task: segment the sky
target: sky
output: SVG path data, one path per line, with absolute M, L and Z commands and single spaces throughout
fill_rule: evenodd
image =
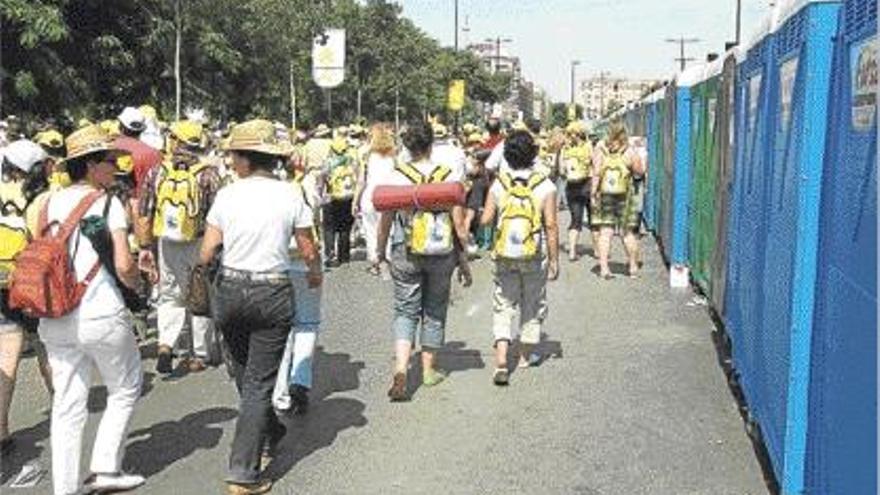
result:
M 663 40 L 682 36 L 700 38 L 701 42 L 687 46 L 685 54 L 704 61 L 707 52 L 723 52 L 724 42 L 735 39 L 735 20 L 736 0 L 459 0 L 459 25 L 464 28 L 466 17 L 470 32 L 459 34 L 459 46 L 500 36 L 514 40 L 505 47 L 512 54 L 520 57 L 524 77 L 546 90 L 553 101 L 568 101 L 570 92 L 570 62 L 579 59 L 577 79 L 593 76 L 605 70 L 614 76 L 667 79 L 678 71 L 679 46 Z M 405 16 L 443 45 L 452 46 L 454 37 L 454 0 L 399 0 Z M 743 0 L 742 39 L 747 41 L 769 11 L 770 0 Z

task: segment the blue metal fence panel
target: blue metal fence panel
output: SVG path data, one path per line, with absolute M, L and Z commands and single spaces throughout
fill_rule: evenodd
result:
M 877 90 L 877 3 L 873 0 L 846 0 L 835 51 L 831 103 L 835 111 L 829 112 L 828 136 L 821 207 L 819 264 L 810 390 L 809 432 L 807 440 L 806 492 L 818 494 L 873 494 L 877 486 L 877 354 L 877 118 L 876 97 L 868 96 Z
M 673 208 L 673 182 L 675 166 L 676 120 L 676 92 L 674 83 L 667 88 L 666 96 L 663 101 L 662 140 L 662 170 L 660 174 L 661 181 L 659 185 L 660 193 L 660 237 L 663 253 L 667 260 L 672 260 Z
M 646 225 L 650 231 L 656 232 L 656 201 L 657 193 L 656 188 L 657 184 L 655 167 L 658 163 L 657 155 L 657 151 L 659 147 L 659 133 L 656 132 L 657 119 L 656 102 L 652 102 L 648 104 L 647 115 L 647 129 L 646 133 L 648 150 L 648 180 L 645 198 L 645 203 L 644 212 Z
M 691 87 L 681 87 L 676 89 L 675 98 L 675 117 L 674 164 L 672 191 L 673 213 L 670 264 L 683 264 L 687 263 L 688 249 L 689 210 L 691 182 L 691 145 L 692 135 L 691 131 L 692 119 L 690 110 L 691 102 Z

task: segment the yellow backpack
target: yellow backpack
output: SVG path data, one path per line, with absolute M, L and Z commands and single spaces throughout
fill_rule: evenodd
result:
M 631 181 L 631 172 L 622 153 L 609 153 L 605 155 L 600 173 L 600 191 L 602 194 L 615 196 L 624 195 L 628 193 Z
M 543 227 L 541 206 L 535 194 L 535 189 L 546 179 L 544 175 L 534 172 L 527 178 L 514 178 L 510 173 L 504 173 L 499 176 L 499 182 L 504 190 L 498 205 L 498 225 L 493 250 L 493 254 L 498 258 L 513 260 L 532 260 L 540 254 L 540 233 Z
M 16 257 L 22 252 L 29 242 L 30 238 L 27 228 L 25 218 L 26 200 L 23 195 L 21 182 L 2 181 L 0 185 L 0 288 L 7 288 L 9 275 L 14 269 Z
M 454 233 L 452 217 L 449 211 L 436 212 L 418 209 L 413 213 L 409 222 L 405 225 L 406 243 L 410 253 L 428 256 L 436 256 L 450 254 L 454 249 Z M 411 164 L 397 164 L 396 169 L 416 185 L 435 183 L 442 183 L 451 173 L 451 169 L 441 165 L 436 167 L 427 177 Z
M 353 198 L 355 191 L 357 179 L 353 162 L 353 157 L 347 154 L 339 155 L 334 155 L 328 159 L 331 160 L 328 181 L 328 192 L 332 200 L 343 200 Z
M 163 162 L 156 194 L 156 209 L 153 224 L 153 234 L 157 237 L 175 241 L 190 241 L 195 240 L 199 233 L 201 211 L 201 206 L 198 175 L 210 166 L 201 162 L 182 169 L 176 167 L 172 161 L 168 160 Z
M 590 156 L 590 148 L 584 144 L 574 146 L 570 146 L 565 148 L 562 153 L 562 164 L 567 182 L 578 182 L 586 180 L 589 176 Z

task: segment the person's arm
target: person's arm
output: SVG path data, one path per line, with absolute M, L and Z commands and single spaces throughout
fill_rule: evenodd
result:
M 137 286 L 139 280 L 138 273 L 138 267 L 132 256 L 128 241 L 128 234 L 126 229 L 115 229 L 111 231 L 112 244 L 113 242 L 114 267 L 119 280 L 126 286 L 133 289 Z
M 206 226 L 205 231 L 199 253 L 199 264 L 206 266 L 210 264 L 214 257 L 218 249 L 223 244 L 223 238 L 222 231 L 216 226 L 209 223 Z
M 296 228 L 294 231 L 294 238 L 303 260 L 309 269 L 307 276 L 308 284 L 310 288 L 316 288 L 321 286 L 322 282 L 322 274 L 316 241 L 314 237 L 312 228 Z
M 548 251 L 548 280 L 557 280 L 559 273 L 559 233 L 557 207 L 557 193 L 554 191 L 544 199 L 543 210 L 543 219 Z
M 481 226 L 487 226 L 493 223 L 495 219 L 497 207 L 495 198 L 491 187 L 485 200 L 483 211 L 479 222 Z
M 638 176 L 642 176 L 645 174 L 646 170 L 644 163 L 638 153 L 634 152 L 629 152 L 631 159 L 630 170 L 631 168 L 632 173 Z
M 600 171 L 602 166 L 603 156 L 598 150 L 593 155 L 592 160 L 593 176 L 592 174 L 593 179 L 591 182 L 591 196 L 595 198 L 598 197 L 599 188 L 600 184 L 599 183 L 601 178 Z
M 454 206 L 451 212 L 455 234 L 455 239 L 458 269 L 458 278 L 460 283 L 465 287 L 469 287 L 472 283 L 472 275 L 469 266 L 467 248 L 469 241 L 469 230 L 466 225 L 466 215 L 465 208 L 461 206 Z
M 381 213 L 377 233 L 377 250 L 376 257 L 378 263 L 387 262 L 386 253 L 386 247 L 388 243 L 392 225 L 395 217 L 395 213 L 386 211 Z

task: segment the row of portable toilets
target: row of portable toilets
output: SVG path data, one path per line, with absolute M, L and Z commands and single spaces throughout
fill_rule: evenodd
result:
M 877 0 L 816 1 L 791 0 L 781 3 L 750 42 L 705 65 L 685 70 L 664 88 L 621 115 L 631 133 L 648 136 L 649 173 L 644 220 L 658 238 L 670 267 L 670 280 L 685 274 L 709 299 L 729 335 L 734 368 L 752 420 L 759 426 L 775 477 L 783 493 L 848 494 L 876 493 L 877 485 L 877 105 L 878 76 Z

